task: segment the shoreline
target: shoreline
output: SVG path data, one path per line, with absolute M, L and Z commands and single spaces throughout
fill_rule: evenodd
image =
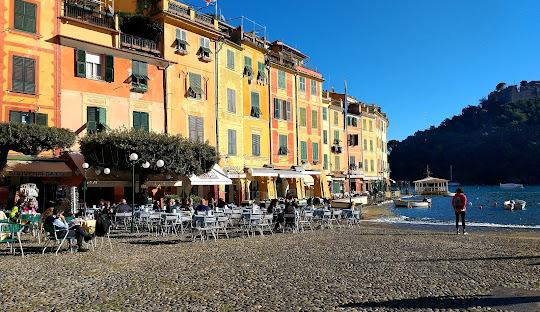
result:
M 393 213 L 389 210 L 389 205 L 368 205 L 361 208 L 363 218 L 362 223 L 372 225 L 377 224 L 384 225 L 390 228 L 408 229 L 415 230 L 423 230 L 443 232 L 455 232 L 455 225 L 448 223 L 416 223 L 404 221 L 402 222 L 393 222 L 380 220 L 384 218 L 397 218 L 401 216 Z M 467 223 L 467 232 L 483 232 L 506 233 L 540 233 L 540 228 L 536 228 L 525 226 L 518 226 L 499 224 L 495 225 L 471 223 Z

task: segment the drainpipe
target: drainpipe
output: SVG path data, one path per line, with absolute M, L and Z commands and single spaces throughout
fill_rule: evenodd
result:
M 272 147 L 273 149 L 272 140 L 272 124 L 273 114 L 274 110 L 273 103 L 271 100 L 271 68 L 272 67 L 268 66 L 266 68 L 268 72 L 267 78 L 268 80 L 268 89 L 269 109 L 269 157 L 270 159 L 269 164 L 273 164 L 273 160 Z
M 223 44 L 224 36 L 222 36 L 217 40 L 215 42 L 215 117 L 216 125 L 215 123 L 216 129 L 216 149 L 218 153 L 218 155 L 220 154 L 219 145 L 219 75 L 218 77 L 219 73 L 218 57 L 219 53 L 218 53 L 222 48 Z M 221 41 L 221 46 L 218 50 L 218 42 Z
M 168 132 L 168 93 L 167 74 L 167 70 L 170 66 L 170 62 L 168 61 L 167 60 L 167 65 L 163 70 L 163 77 L 164 105 L 164 133 L 167 134 Z
M 298 111 L 298 90 L 297 79 L 298 75 L 296 73 L 294 76 L 294 80 L 295 100 L 295 105 L 296 125 L 296 135 L 297 155 L 296 159 L 297 158 L 296 162 L 299 167 L 301 163 L 300 160 L 301 154 L 300 156 L 299 137 L 299 124 L 298 120 L 299 116 Z M 306 121 L 307 119 L 307 110 L 306 112 Z

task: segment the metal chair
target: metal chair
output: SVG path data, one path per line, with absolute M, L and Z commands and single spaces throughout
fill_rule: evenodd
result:
M 19 243 L 22 257 L 24 257 L 24 253 L 21 241 L 21 232 L 23 228 L 24 227 L 20 224 L 0 223 L 0 234 L 10 234 L 10 235 L 0 241 L 0 243 L 7 243 L 10 248 L 10 252 L 15 255 L 15 252 L 14 243 L 18 241 Z M 15 233 L 17 237 L 17 238 L 12 237 Z
M 72 243 L 73 237 L 68 235 L 69 231 L 65 229 L 60 229 L 56 228 L 56 226 L 52 224 L 43 224 L 44 226 L 44 231 L 48 233 L 48 237 L 44 241 L 42 254 L 44 254 L 47 247 L 47 242 L 52 241 L 53 241 L 60 244 L 59 245 L 56 251 L 56 255 L 57 255 L 63 244 L 66 240 L 69 240 L 68 245 L 71 253 L 73 253 L 72 246 L 71 241 Z M 61 235 L 61 237 L 60 238 L 58 234 L 60 232 L 66 235 Z
M 304 225 L 307 225 L 313 231 L 312 223 L 314 218 L 313 211 L 311 210 L 305 210 L 302 217 L 298 222 L 299 225 L 301 230 L 304 231 Z

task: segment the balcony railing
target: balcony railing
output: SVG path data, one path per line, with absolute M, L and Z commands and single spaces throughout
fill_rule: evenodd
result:
M 243 40 L 251 42 L 253 44 L 266 49 L 267 47 L 264 40 L 261 38 L 254 36 L 252 36 L 247 33 L 243 33 Z
M 213 26 L 213 18 L 205 14 L 200 13 L 196 12 L 195 13 L 195 21 L 206 24 L 212 26 Z
M 268 55 L 267 53 L 268 59 L 271 62 L 277 63 L 290 68 L 293 69 L 295 69 L 295 65 L 293 60 L 285 57 L 281 54 L 273 53 L 269 53 Z
M 92 7 L 91 5 L 95 3 L 95 1 L 81 2 L 64 1 L 64 16 L 76 19 L 88 23 L 98 26 L 115 29 L 114 15 L 109 12 L 100 11 L 96 6 Z
M 160 55 L 160 51 L 157 48 L 157 41 L 155 41 L 123 33 L 121 35 L 121 44 L 122 48 L 134 50 L 150 54 Z
M 178 15 L 183 16 L 190 18 L 190 15 L 189 8 L 179 5 L 172 1 L 169 1 L 168 4 L 169 11 Z

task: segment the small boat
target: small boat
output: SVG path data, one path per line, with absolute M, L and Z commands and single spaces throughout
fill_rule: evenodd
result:
M 526 202 L 523 200 L 508 200 L 510 201 L 505 201 L 503 205 L 505 210 L 525 210 L 525 208 Z
M 396 199 L 395 198 L 394 203 L 396 207 L 403 207 L 414 208 L 412 207 L 430 208 L 431 206 L 431 198 L 424 198 L 422 199 L 407 200 L 401 199 Z
M 507 183 L 500 183 L 500 188 L 505 189 L 513 189 L 524 188 L 523 185 L 524 184 Z

